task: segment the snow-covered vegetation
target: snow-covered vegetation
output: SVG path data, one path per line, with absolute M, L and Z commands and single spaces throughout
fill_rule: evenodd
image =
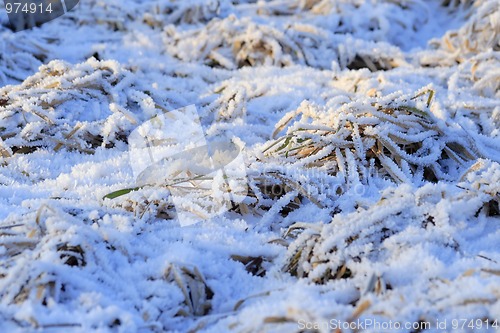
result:
M 0 10 L 0 321 L 1 332 L 49 331 L 74 332 L 348 332 L 356 329 L 336 330 L 335 323 L 400 322 L 385 332 L 419 332 L 404 324 L 421 325 L 430 332 L 500 332 L 500 8 L 498 0 L 178 0 L 83 0 L 64 16 L 36 28 L 13 33 L 4 9 Z M 129 147 L 129 135 L 144 122 L 188 105 L 196 105 L 207 141 L 225 136 L 242 146 L 248 186 L 247 196 L 216 216 L 208 211 L 215 194 L 188 186 L 183 193 L 201 222 L 190 226 L 180 225 L 170 185 L 160 182 L 138 187 Z M 385 330 L 350 325 L 360 331 L 380 332 Z

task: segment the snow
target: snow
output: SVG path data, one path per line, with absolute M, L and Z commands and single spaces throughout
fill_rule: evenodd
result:
M 428 332 L 500 332 L 500 7 L 497 0 L 422 1 L 418 0 L 311 0 L 233 1 L 85 0 L 64 16 L 28 31 L 11 32 L 4 8 L 0 12 L 0 326 L 6 332 L 48 331 L 102 332 L 303 332 L 315 325 L 319 332 L 336 331 L 331 323 L 365 321 L 432 324 Z M 217 150 L 208 164 L 201 165 L 185 150 L 205 154 L 207 147 Z M 481 327 L 453 327 L 453 320 L 479 320 Z M 142 139 L 148 134 L 169 143 L 151 148 Z M 182 223 L 184 212 L 199 223 Z M 384 330 L 388 332 L 411 332 L 403 327 Z M 227 173 L 209 173 L 224 164 Z M 372 326 L 358 331 L 382 332 Z M 158 132 L 155 121 L 166 123 Z M 109 194 L 128 190 L 112 198 Z

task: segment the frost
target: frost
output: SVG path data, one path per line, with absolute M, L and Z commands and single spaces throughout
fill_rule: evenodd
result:
M 143 119 L 154 112 L 162 100 L 156 101 L 141 89 L 141 85 L 132 73 L 113 61 L 98 61 L 91 59 L 86 62 L 75 66 L 59 61 L 54 61 L 41 67 L 39 73 L 28 78 L 19 86 L 1 88 L 0 93 L 4 101 L 0 116 L 6 127 L 2 127 L 0 135 L 5 138 L 4 144 L 15 150 L 24 148 L 49 147 L 57 150 L 64 146 L 84 152 L 92 152 L 93 148 L 103 145 L 115 145 L 115 141 L 124 141 L 132 129 Z M 140 104 L 137 97 L 141 98 Z
M 30 30 L 13 34 L 2 6 L 0 14 L 0 326 L 4 331 L 61 330 L 80 332 L 291 332 L 306 331 L 305 323 L 318 324 L 320 333 L 337 330 L 327 326 L 332 319 L 347 322 L 367 319 L 416 323 L 463 318 L 493 322 L 499 320 L 500 112 L 499 6 L 496 0 L 365 0 L 218 1 L 88 0 L 60 18 Z M 196 105 L 200 119 L 171 120 L 175 109 Z M 245 174 L 207 174 L 233 161 L 245 167 Z M 179 214 L 183 209 L 202 222 L 184 227 Z M 139 139 L 151 133 L 159 140 L 153 148 Z M 166 121 L 162 131 L 152 125 L 159 120 Z M 205 148 L 211 144 L 210 160 Z M 429 332 L 443 331 L 431 326 Z

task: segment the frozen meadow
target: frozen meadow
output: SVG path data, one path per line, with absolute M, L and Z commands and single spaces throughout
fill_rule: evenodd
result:
M 0 14 L 0 332 L 500 332 L 500 5 L 498 0 L 184 0 L 85 0 L 65 15 L 39 27 L 13 33 L 3 6 Z M 224 137 L 241 149 L 245 171 L 245 195 L 227 201 L 226 192 L 193 165 L 162 164 L 144 177 L 141 155 L 133 155 L 130 137 L 148 122 L 188 106 L 196 107 L 201 138 L 208 143 Z M 182 127 L 169 126 L 169 148 L 178 153 L 196 147 Z M 200 222 L 184 226 L 180 217 L 181 208 Z

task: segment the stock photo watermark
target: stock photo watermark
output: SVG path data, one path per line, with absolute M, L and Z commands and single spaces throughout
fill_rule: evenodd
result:
M 187 107 L 159 114 L 142 124 L 131 133 L 128 140 L 130 160 L 137 187 L 152 186 L 165 186 L 169 189 L 181 226 L 187 226 L 221 214 L 229 210 L 235 204 L 241 203 L 247 196 L 248 184 L 243 152 L 243 144 L 223 135 L 218 136 L 214 139 L 207 139 L 202 128 L 196 107 L 192 105 Z
M 8 16 L 10 27 L 13 31 L 17 32 L 34 28 L 60 17 L 68 12 L 78 5 L 79 0 L 4 0 L 5 10 Z
M 498 320 L 477 319 L 467 319 L 463 318 L 449 319 L 437 319 L 430 321 L 418 321 L 412 322 L 408 321 L 380 320 L 369 318 L 359 319 L 349 321 L 345 321 L 337 319 L 331 319 L 327 321 L 316 321 L 298 320 L 297 327 L 302 330 L 321 330 L 328 331 L 332 330 L 353 331 L 365 331 L 383 333 L 398 332 L 402 330 L 407 331 L 418 332 L 432 329 L 444 333 L 460 330 L 495 330 L 500 328 L 500 324 Z

